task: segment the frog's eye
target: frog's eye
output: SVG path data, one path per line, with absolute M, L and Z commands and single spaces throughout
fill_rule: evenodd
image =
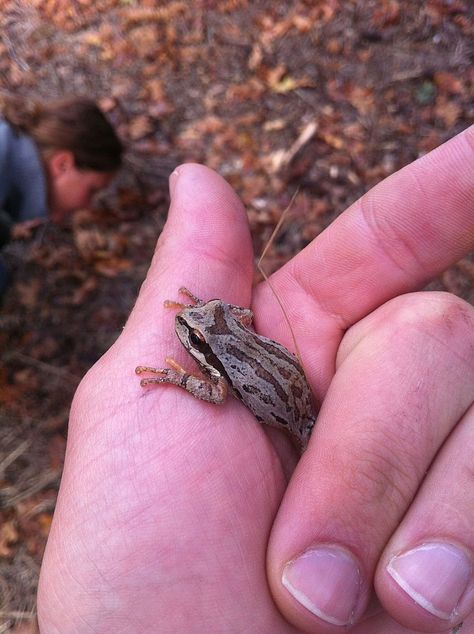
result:
M 190 331 L 189 339 L 192 345 L 196 346 L 198 348 L 202 347 L 203 344 L 205 344 L 205 339 L 203 335 L 199 330 L 195 329 L 194 329 Z

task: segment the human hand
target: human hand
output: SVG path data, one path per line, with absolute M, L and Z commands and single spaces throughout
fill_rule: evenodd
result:
M 163 309 L 163 299 L 176 299 L 179 286 L 186 286 L 205 299 L 216 297 L 247 307 L 252 301 L 257 331 L 291 347 L 291 336 L 271 290 L 263 283 L 252 293 L 253 264 L 250 238 L 242 206 L 228 185 L 216 174 L 198 165 L 181 166 L 171 179 L 172 204 L 146 281 L 121 338 L 83 379 L 72 405 L 65 469 L 41 576 L 37 610 L 43 634 L 206 632 L 319 633 L 342 631 L 331 622 L 351 622 L 354 634 L 399 634 L 417 631 L 446 632 L 461 619 L 474 630 L 473 534 L 474 514 L 472 478 L 474 319 L 471 306 L 443 292 L 402 294 L 417 288 L 472 248 L 474 242 L 472 160 L 474 128 L 380 184 L 339 218 L 309 246 L 272 277 L 273 285 L 285 305 L 302 353 L 305 370 L 316 397 L 324 402 L 308 448 L 287 483 L 296 458 L 292 447 L 274 433 L 268 434 L 235 398 L 220 407 L 199 401 L 172 385 L 144 391 L 133 371 L 137 364 L 159 365 L 170 354 L 187 368 L 194 365 L 175 338 L 172 312 Z M 418 593 L 411 598 L 387 571 L 389 562 L 399 576 L 405 575 Z M 437 552 L 418 546 L 448 544 Z M 414 555 L 422 556 L 417 578 Z
M 24 221 L 13 225 L 11 231 L 10 238 L 13 240 L 29 240 L 32 236 L 35 229 L 47 222 L 47 218 L 35 218 L 33 219 Z

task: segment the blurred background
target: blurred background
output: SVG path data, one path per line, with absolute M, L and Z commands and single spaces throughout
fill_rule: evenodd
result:
M 115 126 L 127 148 L 125 166 L 112 186 L 97 199 L 92 209 L 80 210 L 66 226 L 45 225 L 26 239 L 8 244 L 3 253 L 13 272 L 13 281 L 0 306 L 0 632 L 30 633 L 36 630 L 32 619 L 38 571 L 50 525 L 63 462 L 69 406 L 79 379 L 117 338 L 132 307 L 166 217 L 168 202 L 167 178 L 176 165 L 184 161 L 199 161 L 217 170 L 236 188 L 247 209 L 257 257 L 262 251 L 281 214 L 298 188 L 298 195 L 263 267 L 274 271 L 321 232 L 339 213 L 377 182 L 457 134 L 473 122 L 474 4 L 468 0 L 354 0 L 286 1 L 208 0 L 163 2 L 124 0 L 0 0 L 0 93 L 48 98 L 83 94 L 95 98 Z M 474 304 L 474 259 L 467 257 L 428 287 L 449 290 Z

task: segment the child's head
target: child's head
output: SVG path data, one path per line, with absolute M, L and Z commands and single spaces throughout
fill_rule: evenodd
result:
M 78 97 L 49 102 L 30 102 L 16 97 L 4 101 L 1 115 L 16 129 L 29 135 L 37 146 L 45 166 L 48 183 L 49 204 L 53 220 L 59 220 L 73 211 L 89 204 L 93 195 L 108 184 L 120 166 L 123 147 L 114 129 L 94 101 L 83 97 Z

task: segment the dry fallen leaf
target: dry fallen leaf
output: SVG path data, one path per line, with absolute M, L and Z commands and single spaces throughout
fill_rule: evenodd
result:
M 171 2 L 165 6 L 156 8 L 140 7 L 136 7 L 124 9 L 122 13 L 124 19 L 127 24 L 130 25 L 142 22 L 164 22 L 168 21 L 178 14 L 185 12 L 188 8 L 186 3 L 181 1 L 174 1 L 176 2 Z
M 114 98 L 110 97 L 104 97 L 98 101 L 98 104 L 102 111 L 107 113 L 113 110 L 116 106 L 116 102 Z
M 344 140 L 340 137 L 329 132 L 320 131 L 318 134 L 318 137 L 331 147 L 338 150 L 343 148 L 345 144 L 344 145 Z
M 437 117 L 442 120 L 447 128 L 452 128 L 461 115 L 462 110 L 459 104 L 451 100 L 449 100 L 444 97 L 439 97 L 436 101 L 434 110 Z
M 133 45 L 135 50 L 139 57 L 143 59 L 148 58 L 153 58 L 157 53 L 160 43 L 160 37 L 156 25 L 152 24 L 147 24 L 132 29 L 129 33 L 130 40 Z
M 259 67 L 262 61 L 263 57 L 263 52 L 261 47 L 257 42 L 252 48 L 252 49 L 247 62 L 247 67 L 252 71 Z
M 366 86 L 352 84 L 348 84 L 346 88 L 345 92 L 350 103 L 360 114 L 365 115 L 371 113 L 374 109 L 375 105 L 373 88 Z
M 460 78 L 451 73 L 443 71 L 440 71 L 433 74 L 434 81 L 440 93 L 457 94 L 461 94 L 463 90 L 463 83 Z
M 102 261 L 98 261 L 94 264 L 94 268 L 97 272 L 106 277 L 114 277 L 123 272 L 132 269 L 133 263 L 129 259 L 113 257 L 107 260 Z
M 128 126 L 128 133 L 130 137 L 133 141 L 136 141 L 151 133 L 154 129 L 154 125 L 150 119 L 147 115 L 138 115 L 137 117 L 133 118 L 130 122 Z
M 373 13 L 373 21 L 375 26 L 381 28 L 396 24 L 400 21 L 400 13 L 401 15 L 400 5 L 398 0 L 380 0 Z
M 3 522 L 0 527 L 0 557 L 8 557 L 12 555 L 13 549 L 10 547 L 18 541 L 19 534 L 14 520 L 8 520 L 10 521 Z

